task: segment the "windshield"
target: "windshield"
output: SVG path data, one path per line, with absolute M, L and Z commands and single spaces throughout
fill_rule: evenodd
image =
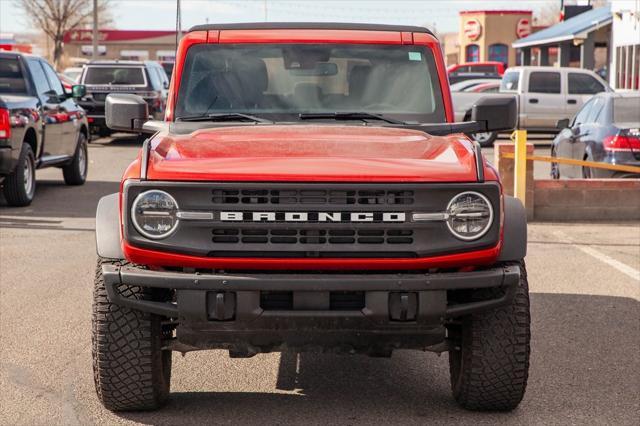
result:
M 92 66 L 87 67 L 86 74 L 84 78 L 84 84 L 93 85 L 145 85 L 144 71 L 142 67 L 122 67 L 100 66 Z
M 435 62 L 430 50 L 416 46 L 365 45 L 269 44 L 204 45 L 190 47 L 184 66 L 176 108 L 176 118 L 221 113 L 237 112 L 295 120 L 302 113 L 364 112 L 380 114 L 403 120 L 426 122 L 445 122 L 445 115 Z
M 13 94 L 25 94 L 27 89 L 26 86 L 18 59 L 10 58 L 0 58 L 0 93 Z
M 518 90 L 520 73 L 519 71 L 507 71 L 504 75 L 501 81 L 500 92 L 515 92 Z

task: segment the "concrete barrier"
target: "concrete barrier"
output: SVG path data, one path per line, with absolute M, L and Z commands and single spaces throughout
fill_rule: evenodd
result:
M 640 179 L 574 179 L 570 180 L 534 180 L 534 220 L 547 221 L 577 221 L 584 220 L 595 221 L 640 220 Z
M 526 178 L 526 206 L 528 220 L 545 221 L 623 221 L 640 220 L 640 179 L 582 179 L 560 180 L 533 180 L 533 161 L 527 161 Z M 514 184 L 514 158 L 504 158 L 503 154 L 512 154 L 514 150 L 513 142 L 500 142 L 495 144 L 494 159 L 493 163 L 501 177 L 505 193 L 513 196 Z M 527 156 L 533 156 L 534 148 L 533 144 L 527 143 Z

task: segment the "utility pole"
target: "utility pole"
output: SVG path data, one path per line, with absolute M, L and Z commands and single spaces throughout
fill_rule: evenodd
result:
M 177 40 L 178 41 L 182 38 L 181 21 L 181 5 L 180 0 L 177 0 L 176 24 Z
M 98 56 L 98 0 L 93 0 L 93 20 L 92 43 L 92 60 L 96 60 Z

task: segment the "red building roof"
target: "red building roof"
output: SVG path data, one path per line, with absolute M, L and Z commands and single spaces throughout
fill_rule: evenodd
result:
M 143 30 L 118 30 L 100 29 L 98 32 L 98 38 L 100 42 L 108 42 L 129 41 L 161 37 L 171 35 L 175 35 L 175 31 Z M 81 42 L 92 42 L 92 30 L 88 29 L 78 29 L 66 32 L 63 41 L 66 43 Z

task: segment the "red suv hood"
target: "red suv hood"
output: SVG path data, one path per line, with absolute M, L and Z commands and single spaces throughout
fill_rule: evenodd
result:
M 148 178 L 154 180 L 244 181 L 358 181 L 471 182 L 476 181 L 475 159 L 472 144 L 462 135 L 442 137 L 431 136 L 419 131 L 391 128 L 355 126 L 309 125 L 256 125 L 203 129 L 187 135 L 160 134 L 154 139 L 147 173 Z

